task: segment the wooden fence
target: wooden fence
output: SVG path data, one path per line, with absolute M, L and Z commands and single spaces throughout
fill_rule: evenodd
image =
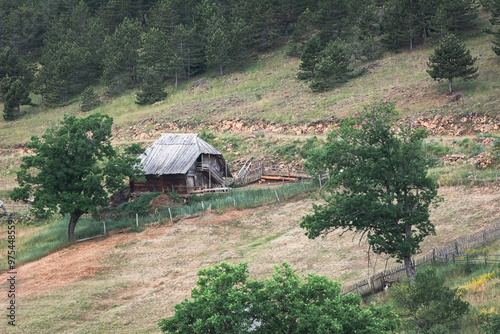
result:
M 8 204 L 4 203 L 2 207 L 0 209 L 0 214 L 2 211 L 8 214 L 27 214 L 31 208 L 31 204 L 17 204 L 19 203 L 12 204 Z
M 433 249 L 425 254 L 413 259 L 413 264 L 414 268 L 429 263 L 448 263 L 446 262 L 477 264 L 487 264 L 500 263 L 500 255 L 470 254 L 466 254 L 468 250 L 480 247 L 490 242 L 500 238 L 500 223 L 465 237 L 460 238 L 438 250 Z M 404 265 L 399 265 L 378 273 L 364 280 L 359 281 L 353 284 L 347 285 L 343 288 L 342 294 L 346 294 L 351 292 L 366 296 L 383 290 L 386 283 L 397 281 L 406 276 L 406 270 Z

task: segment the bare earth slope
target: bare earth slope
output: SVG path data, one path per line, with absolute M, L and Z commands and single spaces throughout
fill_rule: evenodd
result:
M 156 321 L 173 314 L 173 306 L 188 297 L 197 279 L 196 272 L 200 269 L 225 261 L 232 263 L 249 262 L 250 274 L 253 279 L 262 279 L 270 276 L 273 271 L 272 267 L 284 261 L 288 262 L 302 274 L 317 273 L 348 283 L 363 278 L 368 274 L 366 245 L 351 234 L 338 238 L 339 232 L 316 240 L 309 240 L 299 226 L 300 217 L 310 212 L 314 199 L 298 198 L 293 201 L 249 210 L 231 211 L 218 215 L 214 212 L 208 212 L 200 218 L 183 220 L 173 226 L 169 224 L 147 228 L 143 233 L 129 233 L 113 235 L 103 240 L 96 240 L 74 245 L 40 260 L 18 267 L 17 325 L 13 333 L 116 333 L 146 333 L 157 332 Z M 422 246 L 425 251 L 500 221 L 499 203 L 500 191 L 499 187 L 465 188 L 440 188 L 445 200 L 431 215 L 437 227 L 437 236 L 429 237 Z M 0 276 L 0 291 L 6 291 L 6 273 Z M 379 259 L 376 270 L 382 270 L 385 262 Z M 7 294 L 0 294 L 0 304 L 4 305 Z M 0 322 L 0 332 L 5 333 L 6 322 Z

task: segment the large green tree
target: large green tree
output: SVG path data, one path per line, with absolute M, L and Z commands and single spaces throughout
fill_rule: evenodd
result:
M 308 238 L 314 238 L 338 229 L 360 233 L 361 237 L 365 236 L 371 248 L 376 254 L 385 253 L 404 263 L 408 277 L 413 276 L 412 256 L 419 252 L 421 243 L 426 236 L 435 233 L 434 226 L 429 219 L 429 210 L 431 205 L 436 202 L 437 186 L 433 180 L 427 176 L 428 165 L 422 149 L 422 141 L 425 137 L 425 132 L 421 130 L 412 131 L 411 127 L 401 127 L 397 133 L 392 127 L 391 117 L 397 113 L 392 103 L 382 103 L 366 108 L 357 118 L 349 117 L 342 122 L 338 130 L 329 133 L 327 143 L 309 156 L 306 167 L 316 172 L 328 170 L 330 175 L 324 193 L 325 204 L 314 205 L 314 213 L 303 217 L 301 226 L 306 229 Z
M 122 155 L 111 146 L 110 139 L 112 135 L 111 129 L 113 121 L 111 117 L 96 113 L 84 118 L 78 118 L 74 116 L 65 116 L 63 121 L 56 127 L 49 128 L 41 138 L 34 136 L 26 146 L 34 151 L 33 155 L 23 157 L 23 161 L 17 175 L 18 187 L 11 192 L 11 197 L 13 201 L 26 200 L 34 195 L 33 212 L 40 217 L 59 212 L 70 216 L 67 235 L 69 241 L 73 238 L 75 227 L 79 219 L 83 214 L 91 212 L 98 206 L 106 206 L 110 194 L 120 189 L 124 186 L 127 179 L 138 177 L 141 173 L 136 156 L 144 151 L 136 144 L 129 146 Z
M 174 307 L 175 315 L 158 323 L 162 331 L 168 333 L 284 333 L 335 333 L 339 334 L 358 333 L 366 333 L 375 334 L 388 333 L 398 327 L 399 319 L 388 307 L 361 307 L 361 296 L 352 294 L 342 295 L 339 283 L 322 276 L 311 274 L 301 278 L 285 263 L 275 268 L 276 272 L 271 279 L 263 281 L 249 281 L 247 265 L 243 263 L 236 265 L 223 263 L 199 272 L 198 287 L 191 291 L 192 300 L 185 300 Z
M 465 80 L 475 79 L 478 75 L 477 72 L 478 68 L 474 66 L 477 57 L 473 58 L 463 42 L 461 42 L 454 34 L 448 34 L 441 40 L 439 45 L 434 49 L 434 53 L 429 57 L 429 61 L 427 64 L 429 68 L 427 71 L 434 80 L 444 79 L 448 79 L 449 93 L 451 94 L 453 90 L 452 85 L 453 78 L 461 78 Z

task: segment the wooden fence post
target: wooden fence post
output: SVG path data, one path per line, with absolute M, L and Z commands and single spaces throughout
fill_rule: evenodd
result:
M 455 254 L 452 254 L 452 260 L 454 264 L 455 262 Z
M 476 181 L 476 173 L 475 166 L 473 163 L 473 173 L 474 181 Z
M 201 201 L 202 206 L 203 210 L 205 209 L 204 205 L 204 201 Z
M 168 208 L 170 219 L 171 223 L 173 223 L 172 215 L 171 210 L 172 209 Z
M 321 175 L 318 175 L 319 185 L 320 190 L 322 188 Z
M 106 234 L 106 225 L 105 220 L 103 220 L 104 234 L 105 236 Z
M 495 179 L 497 183 L 498 181 L 498 167 L 496 167 L 495 170 L 495 175 L 496 173 Z
M 455 248 L 457 256 L 459 254 L 460 254 L 459 250 L 458 241 L 455 242 Z
M 138 227 L 138 213 L 136 213 L 136 227 Z
M 305 190 L 304 179 L 300 180 L 302 181 L 302 185 L 304 192 Z
M 435 254 L 435 248 L 433 248 L 432 255 L 432 263 L 435 264 L 436 263 Z
M 276 199 L 277 197 L 278 202 L 280 202 L 280 200 L 277 192 L 275 188 L 274 192 L 275 190 Z

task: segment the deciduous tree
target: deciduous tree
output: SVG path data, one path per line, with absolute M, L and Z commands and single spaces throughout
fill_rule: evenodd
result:
M 357 118 L 349 117 L 342 122 L 338 130 L 330 133 L 326 144 L 311 154 L 305 166 L 317 172 L 328 170 L 330 175 L 324 193 L 325 204 L 313 205 L 314 213 L 303 218 L 300 226 L 307 230 L 306 236 L 313 238 L 337 230 L 352 231 L 366 237 L 371 249 L 378 254 L 383 253 L 388 254 L 405 263 L 407 277 L 415 275 L 411 257 L 419 252 L 421 243 L 426 236 L 435 233 L 434 226 L 429 219 L 429 210 L 431 205 L 436 202 L 437 186 L 433 180 L 427 176 L 428 165 L 422 150 L 422 143 L 425 133 L 421 130 L 412 131 L 410 127 L 402 127 L 398 133 L 391 129 L 391 118 L 396 112 L 392 103 L 381 103 L 367 108 Z
M 275 268 L 276 272 L 271 279 L 263 281 L 248 281 L 247 264 L 231 265 L 223 263 L 214 267 L 200 271 L 197 287 L 191 291 L 192 300 L 186 300 L 175 306 L 175 315 L 158 323 L 162 331 L 168 333 L 292 333 L 365 333 L 378 334 L 387 333 L 398 328 L 399 318 L 387 307 L 380 308 L 373 306 L 361 307 L 361 296 L 352 294 L 342 296 L 339 283 L 322 276 L 311 274 L 301 278 L 285 263 Z
M 136 144 L 128 147 L 122 155 L 111 146 L 110 139 L 112 135 L 111 129 L 113 121 L 111 117 L 96 113 L 84 118 L 78 118 L 74 116 L 65 116 L 63 121 L 56 127 L 49 128 L 41 138 L 34 136 L 26 146 L 34 151 L 33 155 L 23 157 L 23 161 L 17 176 L 19 186 L 12 191 L 10 195 L 13 201 L 26 200 L 33 195 L 35 199 L 32 207 L 35 214 L 40 217 L 59 212 L 70 216 L 67 236 L 69 241 L 73 238 L 75 227 L 79 219 L 83 214 L 91 212 L 98 206 L 106 206 L 110 194 L 124 187 L 125 180 L 138 177 L 141 173 L 136 156 L 144 151 Z

